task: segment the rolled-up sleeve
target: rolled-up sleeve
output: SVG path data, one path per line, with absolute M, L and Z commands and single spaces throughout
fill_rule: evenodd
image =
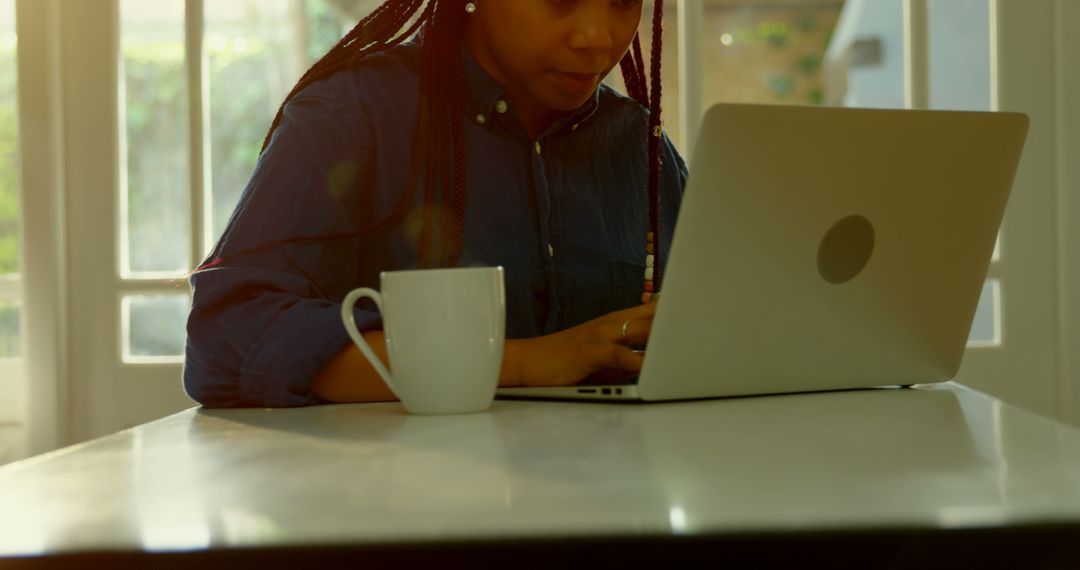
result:
M 307 88 L 286 105 L 281 123 L 256 166 L 254 174 L 210 259 L 222 259 L 217 265 L 192 275 L 193 303 L 187 326 L 188 336 L 183 377 L 186 392 L 206 407 L 282 407 L 310 405 L 319 401 L 310 391 L 314 378 L 350 341 L 340 318 L 341 300 L 353 287 L 373 285 L 359 282 L 359 240 L 346 238 L 299 240 L 295 238 L 347 235 L 357 230 L 362 218 L 360 193 L 369 177 L 372 132 L 358 109 L 344 107 L 332 78 Z M 380 325 L 378 314 L 354 308 L 358 326 L 364 331 Z

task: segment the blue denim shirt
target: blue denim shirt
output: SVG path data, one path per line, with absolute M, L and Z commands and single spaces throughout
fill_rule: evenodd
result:
M 465 75 L 465 150 L 468 193 L 461 265 L 504 266 L 506 283 L 507 339 L 543 336 L 640 303 L 643 290 L 645 235 L 648 229 L 646 149 L 647 109 L 603 85 L 586 104 L 531 140 L 499 86 L 463 48 Z M 194 297 L 188 323 L 184 385 L 190 397 L 207 406 L 301 406 L 320 402 L 310 389 L 314 378 L 350 341 L 340 319 L 340 302 L 353 287 L 379 287 L 380 271 L 416 268 L 419 257 L 407 230 L 413 217 L 377 234 L 350 239 L 304 241 L 237 256 L 191 277 Z M 340 72 L 303 90 L 285 106 L 283 119 L 261 157 L 233 215 L 211 258 L 290 238 L 348 234 L 388 217 L 408 184 L 419 87 L 420 47 L 413 42 L 369 57 L 356 69 Z M 665 135 L 661 189 L 662 248 L 666 259 L 687 175 L 683 161 Z M 354 310 L 361 330 L 380 327 L 380 315 L 359 306 Z M 421 187 L 412 204 L 422 205 Z

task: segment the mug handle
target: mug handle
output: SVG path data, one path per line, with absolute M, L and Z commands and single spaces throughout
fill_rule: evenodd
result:
M 394 394 L 400 398 L 398 391 L 391 374 L 365 340 L 359 331 L 355 321 L 354 307 L 357 301 L 362 298 L 369 298 L 375 303 L 380 313 L 383 313 L 382 297 L 379 292 L 368 288 L 360 288 L 350 292 L 343 301 L 341 311 L 342 320 L 350 337 Z

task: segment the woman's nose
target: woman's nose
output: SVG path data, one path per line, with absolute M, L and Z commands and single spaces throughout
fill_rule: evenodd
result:
M 613 44 L 612 37 L 609 26 L 609 21 L 606 14 L 593 11 L 587 11 L 578 19 L 570 37 L 570 45 L 572 49 L 599 52 L 609 51 Z

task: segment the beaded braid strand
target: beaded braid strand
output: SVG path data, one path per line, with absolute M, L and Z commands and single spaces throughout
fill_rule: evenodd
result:
M 661 116 L 662 83 L 661 78 L 661 62 L 663 35 L 663 0 L 654 0 L 653 33 L 650 59 L 651 69 L 651 93 L 648 135 L 649 176 L 648 189 L 650 212 L 650 229 L 646 237 L 646 266 L 643 298 L 645 302 L 658 300 L 662 276 L 662 263 L 660 243 L 660 201 L 659 186 L 663 161 L 660 153 L 663 134 Z

